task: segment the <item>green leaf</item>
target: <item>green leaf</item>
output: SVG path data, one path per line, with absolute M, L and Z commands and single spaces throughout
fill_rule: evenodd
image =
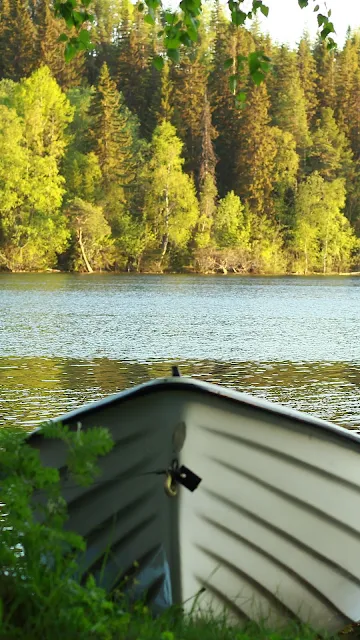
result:
M 144 16 L 144 22 L 151 25 L 154 25 L 155 23 L 154 17 L 149 13 Z
M 66 42 L 70 39 L 69 38 L 65 33 L 63 33 L 59 36 L 58 41 L 59 42 Z
M 82 29 L 80 32 L 78 37 L 79 41 L 87 47 L 90 45 L 91 45 L 90 35 L 88 31 L 86 29 Z
M 248 59 L 249 66 L 250 72 L 251 74 L 259 69 L 260 63 L 262 56 L 263 55 L 261 51 L 254 51 L 249 54 Z
M 158 0 L 145 0 L 145 2 L 147 6 L 150 10 L 155 11 L 158 7 L 160 5 L 160 1 Z
M 258 70 L 257 70 L 252 73 L 251 74 L 252 79 L 256 86 L 257 85 L 258 86 L 264 81 L 265 77 L 264 73 L 262 71 Z
M 198 39 L 198 31 L 192 27 L 188 27 L 187 32 L 187 34 L 192 42 L 196 42 Z
M 237 85 L 237 76 L 238 75 L 234 74 L 229 77 L 229 83 L 230 91 L 235 94 Z
M 167 50 L 171 50 L 178 49 L 180 46 L 180 42 L 179 37 L 177 38 L 166 38 L 164 42 L 164 44 Z
M 237 59 L 238 65 L 242 66 L 244 62 L 246 62 L 248 59 L 248 57 L 244 55 L 241 54 L 237 56 Z
M 177 15 L 175 12 L 167 11 L 165 13 L 164 19 L 165 17 L 165 23 L 169 25 L 174 25 L 177 20 Z
M 318 25 L 319 27 L 326 23 L 327 21 L 327 17 L 322 14 L 318 14 L 317 19 Z
M 180 53 L 178 49 L 173 49 L 171 48 L 167 50 L 167 54 L 168 56 L 173 62 L 178 63 L 180 60 Z
M 265 17 L 268 17 L 269 13 L 269 7 L 266 7 L 268 6 L 262 4 L 260 8 L 260 9 L 262 13 Z
M 313 11 L 316 12 L 318 12 L 320 7 L 318 6 L 320 5 L 316 5 Z
M 163 69 L 164 65 L 164 60 L 161 55 L 160 57 L 159 55 L 154 57 L 152 62 L 154 67 L 159 71 L 160 71 Z
M 188 47 L 190 47 L 192 43 L 192 41 L 187 32 L 183 32 L 180 36 L 180 42 L 184 45 Z
M 75 56 L 78 51 L 78 49 L 73 43 L 69 42 L 68 42 L 65 47 L 65 58 L 66 62 L 70 62 Z
M 247 17 L 247 14 L 241 10 L 237 8 L 236 10 L 232 12 L 232 21 L 236 26 L 240 26 L 244 25 L 245 22 Z
M 304 8 L 308 6 L 308 1 L 310 0 L 298 0 L 298 5 L 299 3 L 300 8 Z
M 236 94 L 236 99 L 238 102 L 245 103 L 246 101 L 247 96 L 246 92 L 242 91 L 241 91 Z
M 85 19 L 84 14 L 78 11 L 73 11 L 72 15 L 75 26 L 79 26 L 84 23 Z
M 329 37 L 327 41 L 327 48 L 329 51 L 333 50 L 337 48 L 336 42 L 331 38 Z
M 332 23 L 328 23 L 321 32 L 321 38 L 325 40 L 330 33 L 334 33 L 334 28 Z
M 234 62 L 233 58 L 230 58 L 225 61 L 223 66 L 225 70 L 229 69 L 233 64 Z
M 142 2 L 138 4 L 138 10 L 139 12 L 143 12 L 145 8 L 144 2 L 143 4 Z

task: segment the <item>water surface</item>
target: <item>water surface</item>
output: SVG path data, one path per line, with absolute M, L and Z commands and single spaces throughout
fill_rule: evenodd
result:
M 15 422 L 30 425 L 145 380 L 168 374 L 172 363 L 179 363 L 183 373 L 248 392 L 325 418 L 348 427 L 360 427 L 360 279 L 356 277 L 266 278 L 237 277 L 98 275 L 85 276 L 69 274 L 1 274 L 0 279 L 0 424 Z

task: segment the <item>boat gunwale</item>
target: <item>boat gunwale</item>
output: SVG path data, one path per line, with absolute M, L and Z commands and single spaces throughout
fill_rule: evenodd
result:
M 183 376 L 177 377 L 158 378 L 132 387 L 93 402 L 87 403 L 82 406 L 59 417 L 50 419 L 49 422 L 61 422 L 65 424 L 71 423 L 75 420 L 79 420 L 86 415 L 96 414 L 103 409 L 118 405 L 126 401 L 156 393 L 167 391 L 188 391 L 222 398 L 233 403 L 274 415 L 284 419 L 292 420 L 303 425 L 317 429 L 321 432 L 326 432 L 357 445 L 360 453 L 360 436 L 353 431 L 300 411 L 237 391 L 236 390 Z M 41 431 L 41 425 L 29 433 L 29 438 L 32 440 L 42 436 Z M 78 427 L 70 424 L 74 429 Z

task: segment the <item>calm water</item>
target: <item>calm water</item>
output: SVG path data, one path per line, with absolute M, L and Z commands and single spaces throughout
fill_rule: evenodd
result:
M 319 416 L 349 427 L 360 427 L 360 277 L 320 278 L 278 278 L 103 275 L 87 276 L 63 274 L 0 274 L 0 425 L 15 421 L 29 426 L 43 419 L 56 416 L 79 405 L 152 378 L 168 374 L 172 363 L 179 363 L 183 373 L 252 393 Z

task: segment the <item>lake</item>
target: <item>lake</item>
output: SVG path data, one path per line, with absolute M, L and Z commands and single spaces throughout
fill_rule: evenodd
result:
M 47 274 L 0 274 L 0 425 L 18 423 L 26 427 L 135 384 L 170 373 L 171 364 L 178 363 L 182 373 L 244 391 L 324 418 L 349 428 L 360 427 L 360 277 L 259 277 L 171 275 L 167 276 L 135 275 L 84 275 L 51 273 Z

